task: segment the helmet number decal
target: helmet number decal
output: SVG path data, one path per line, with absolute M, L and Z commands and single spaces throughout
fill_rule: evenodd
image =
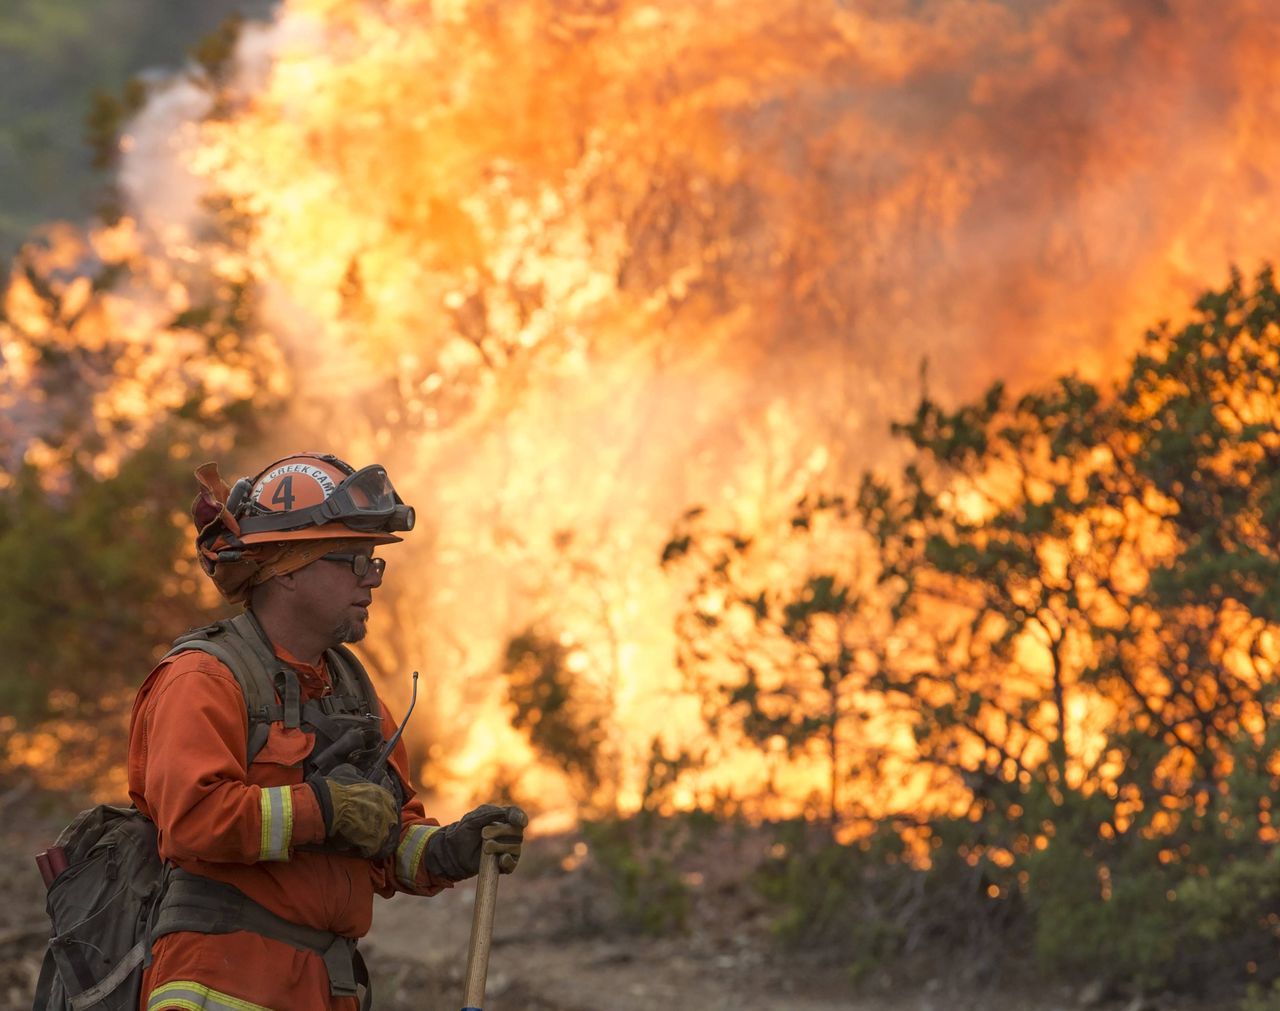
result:
M 285 462 L 258 479 L 252 491 L 252 500 L 260 511 L 285 513 L 315 506 L 323 502 L 336 491 L 337 485 L 335 477 L 319 467 L 306 462 Z
M 290 511 L 293 507 L 295 496 L 292 490 L 293 475 L 288 475 L 282 479 L 270 501 L 274 505 L 280 505 L 286 511 Z

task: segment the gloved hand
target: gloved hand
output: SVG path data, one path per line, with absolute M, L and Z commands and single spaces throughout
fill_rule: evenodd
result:
M 519 860 L 524 829 L 528 822 L 527 814 L 517 806 L 502 807 L 487 803 L 469 812 L 459 820 L 436 831 L 428 839 L 425 859 L 428 870 L 434 874 L 456 882 L 478 874 L 482 852 L 498 854 L 499 871 L 504 874 L 513 872 Z
M 386 853 L 388 841 L 394 846 L 400 826 L 400 812 L 395 796 L 385 787 L 366 781 L 354 766 L 341 764 L 322 777 L 314 776 L 306 781 L 315 792 L 324 816 L 327 840 L 349 845 L 366 859 Z

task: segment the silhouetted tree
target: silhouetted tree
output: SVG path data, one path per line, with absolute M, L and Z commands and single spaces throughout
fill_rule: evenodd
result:
M 813 496 L 798 503 L 780 543 L 767 548 L 742 535 L 710 528 L 701 509 L 688 513 L 663 551 L 662 564 L 685 583 L 685 605 L 677 615 L 677 661 L 690 689 L 703 700 L 703 715 L 722 747 L 744 744 L 772 762 L 818 759 L 827 769 L 824 814 L 833 831 L 844 818 L 863 817 L 875 805 L 866 792 L 847 788 L 854 774 L 865 783 L 885 741 L 875 738 L 866 689 L 880 669 L 892 628 L 892 603 L 868 539 L 856 529 L 850 504 L 840 497 Z
M 1201 964 L 1206 938 L 1249 951 L 1265 945 L 1265 935 L 1247 933 L 1280 906 L 1280 888 L 1262 887 L 1229 915 L 1208 882 L 1263 878 L 1271 862 L 1270 794 L 1279 786 L 1275 626 L 1277 390 L 1280 379 L 1280 300 L 1268 269 L 1248 291 L 1239 279 L 1199 300 L 1193 320 L 1180 330 L 1155 329 L 1112 394 L 1070 377 L 1013 401 L 998 385 L 978 402 L 949 411 L 925 398 L 912 421 L 897 427 L 918 453 L 900 482 L 880 481 L 863 512 L 906 595 L 900 617 L 918 631 L 916 664 L 886 668 L 876 682 L 881 690 L 910 701 L 920 759 L 951 771 L 972 797 L 973 845 L 994 859 L 999 887 L 1025 893 L 1037 911 L 1041 949 L 1060 965 L 1118 965 L 1153 978 Z

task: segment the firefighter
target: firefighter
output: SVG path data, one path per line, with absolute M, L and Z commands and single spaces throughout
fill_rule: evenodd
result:
M 132 802 L 157 825 L 158 849 L 167 866 L 164 897 L 153 917 L 151 962 L 143 978 L 140 1006 L 145 1011 L 203 1008 L 212 1011 L 350 1011 L 370 1005 L 369 983 L 355 943 L 372 925 L 373 896 L 402 891 L 429 896 L 477 873 L 482 850 L 498 854 L 500 870 L 509 873 L 518 861 L 527 816 L 518 807 L 483 805 L 447 827 L 427 815 L 411 784 L 406 750 L 400 742 L 383 758 L 396 727 L 348 644 L 361 641 L 386 562 L 373 552 L 413 527 L 413 516 L 379 465 L 356 470 L 334 456 L 299 452 L 228 488 L 212 463 L 195 472 L 201 489 L 192 508 L 200 563 L 227 602 L 244 604 L 243 614 L 181 637 L 140 688 L 131 717 L 128 774 Z M 482 841 L 481 829 L 499 825 L 498 839 Z

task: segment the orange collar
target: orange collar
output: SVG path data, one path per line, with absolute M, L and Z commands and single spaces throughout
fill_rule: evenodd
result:
M 276 655 L 290 665 L 298 674 L 300 687 L 305 695 L 313 697 L 328 694 L 333 690 L 323 654 L 318 665 L 314 665 L 303 662 L 281 646 L 273 644 Z

